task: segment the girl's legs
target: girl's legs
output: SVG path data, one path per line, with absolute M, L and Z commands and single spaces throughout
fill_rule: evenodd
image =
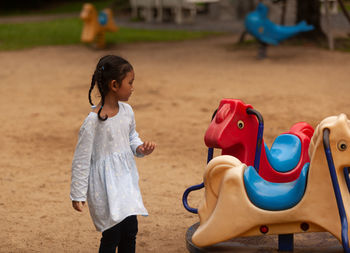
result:
M 123 220 L 122 225 L 122 232 L 120 242 L 118 246 L 118 253 L 135 253 L 136 243 L 136 235 L 138 231 L 138 225 L 137 216 L 133 215 L 135 216 L 130 216 Z
M 118 224 L 109 229 L 105 230 L 102 234 L 101 242 L 100 244 L 99 253 L 115 253 L 116 249 L 116 248 L 120 242 L 121 238 L 121 223 L 118 223 Z
M 119 223 L 113 227 L 103 232 L 102 235 L 99 253 L 115 253 L 117 246 L 118 248 L 118 253 L 134 253 L 135 251 L 136 239 L 136 235 L 138 231 L 138 224 L 136 216 L 129 216 Z

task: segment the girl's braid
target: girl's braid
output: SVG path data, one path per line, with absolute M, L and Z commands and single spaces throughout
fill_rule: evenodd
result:
M 95 72 L 92 77 L 91 85 L 89 91 L 88 95 L 89 101 L 89 102 L 92 106 L 94 105 L 91 98 L 91 93 L 94 87 L 96 82 L 95 77 Z
M 97 74 L 97 83 L 99 91 L 101 95 L 101 106 L 98 112 L 98 118 L 103 121 L 107 120 L 108 116 L 106 114 L 105 118 L 102 118 L 100 114 L 105 102 L 105 96 L 107 91 L 104 90 L 104 87 L 102 77 L 102 67 L 101 67 L 96 70 Z
M 89 101 L 92 106 L 93 104 L 91 97 L 92 91 L 97 84 L 99 92 L 101 96 L 101 107 L 98 112 L 98 119 L 104 121 L 108 118 L 107 114 L 103 119 L 101 116 L 101 112 L 103 107 L 105 103 L 105 98 L 109 91 L 109 86 L 110 81 L 115 80 L 118 84 L 120 86 L 127 73 L 133 70 L 133 68 L 129 62 L 122 58 L 118 56 L 112 55 L 106 55 L 100 59 L 96 67 L 91 83 L 89 91 Z

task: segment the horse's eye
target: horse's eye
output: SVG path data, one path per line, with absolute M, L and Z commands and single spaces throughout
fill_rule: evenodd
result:
M 345 141 L 340 141 L 337 146 L 340 151 L 345 151 L 347 149 L 347 145 Z
M 244 122 L 241 120 L 240 119 L 237 123 L 237 125 L 239 129 L 243 129 L 244 127 Z

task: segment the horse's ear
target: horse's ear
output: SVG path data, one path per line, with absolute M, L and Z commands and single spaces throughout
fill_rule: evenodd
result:
M 326 128 L 332 127 L 338 120 L 338 117 L 336 116 L 329 116 L 321 121 L 316 127 L 312 137 L 310 141 L 309 149 L 308 151 L 310 159 L 312 159 L 313 156 L 320 141 L 322 141 L 322 138 L 318 138 L 322 136 L 323 136 L 323 130 Z
M 338 116 L 338 120 L 341 121 L 343 121 L 347 123 L 348 123 L 348 119 L 346 115 L 343 113 L 342 113 Z
M 229 115 L 230 111 L 230 104 L 224 104 L 218 111 L 216 115 L 216 121 L 218 124 L 225 120 L 228 115 Z
M 350 121 L 347 117 L 346 114 L 343 113 L 338 116 L 337 123 L 338 127 L 336 128 L 341 128 L 345 131 L 349 133 L 350 133 Z

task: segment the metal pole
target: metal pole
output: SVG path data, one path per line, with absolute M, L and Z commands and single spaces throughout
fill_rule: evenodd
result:
M 332 30 L 330 14 L 329 6 L 329 2 L 328 0 L 324 0 L 325 13 L 326 17 L 327 29 L 327 33 L 329 49 L 333 51 L 334 49 L 334 40 Z

